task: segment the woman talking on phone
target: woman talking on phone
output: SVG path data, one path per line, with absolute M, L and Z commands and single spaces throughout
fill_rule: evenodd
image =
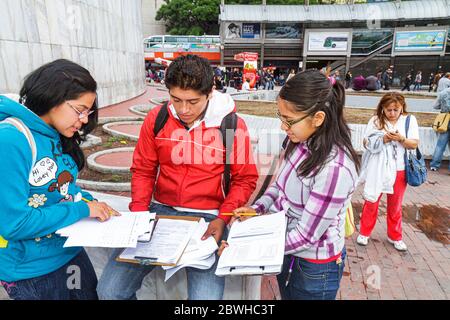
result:
M 408 133 L 408 138 L 406 138 L 406 130 L 405 126 L 407 117 L 406 105 L 404 96 L 395 92 L 384 94 L 379 103 L 375 116 L 371 118 L 367 126 L 365 135 L 364 144 L 366 148 L 371 148 L 368 144 L 370 137 L 375 136 L 372 134 L 378 134 L 384 146 L 388 145 L 392 148 L 392 152 L 387 153 L 387 157 L 386 162 L 393 166 L 394 176 L 392 180 L 393 184 L 390 191 L 387 195 L 387 231 L 388 241 L 393 244 L 396 249 L 400 251 L 407 251 L 407 246 L 402 240 L 402 203 L 407 184 L 405 172 L 405 163 L 404 156 L 407 149 L 413 149 L 417 148 L 419 141 L 419 133 L 417 120 L 412 114 L 410 117 L 410 123 Z M 367 245 L 371 233 L 375 225 L 378 213 L 379 203 L 382 193 L 373 201 L 366 200 L 364 204 L 360 224 L 360 233 L 357 239 L 357 243 L 361 245 Z M 380 175 L 385 172 L 372 172 L 367 175 L 373 174 Z M 366 168 L 363 160 L 363 173 Z M 380 178 L 376 176 L 375 179 Z

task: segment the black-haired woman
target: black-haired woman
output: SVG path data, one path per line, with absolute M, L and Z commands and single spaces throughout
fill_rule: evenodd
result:
M 281 121 L 281 129 L 287 133 L 289 140 L 284 160 L 276 180 L 253 206 L 235 209 L 234 213 L 240 218 L 239 213 L 252 212 L 263 214 L 284 211 L 288 220 L 288 224 L 285 247 L 285 258 L 282 271 L 278 278 L 282 299 L 335 299 L 343 272 L 346 253 L 344 224 L 346 211 L 357 183 L 359 166 L 359 159 L 351 144 L 350 131 L 343 117 L 343 109 L 345 98 L 345 88 L 338 82 L 332 83 L 326 76 L 316 70 L 308 70 L 299 73 L 289 80 L 281 90 L 278 99 L 278 116 Z
M 92 265 L 84 249 L 79 247 L 63 248 L 66 239 L 54 234 L 57 230 L 88 217 L 106 221 L 111 213 L 118 214 L 106 204 L 95 201 L 87 202 L 80 200 L 93 200 L 91 195 L 83 191 L 75 184 L 78 173 L 85 164 L 85 158 L 79 143 L 96 127 L 98 115 L 96 94 L 97 84 L 88 71 L 75 63 L 60 59 L 42 66 L 27 76 L 20 92 L 20 104 L 4 96 L 0 96 L 0 166 L 2 181 L 0 189 L 4 197 L 0 211 L 0 282 L 6 290 L 10 298 L 20 300 L 41 300 L 97 299 L 96 287 L 97 279 Z

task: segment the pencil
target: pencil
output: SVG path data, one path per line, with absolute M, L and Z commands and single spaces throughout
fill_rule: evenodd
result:
M 87 203 L 92 201 L 87 199 L 83 197 L 82 196 L 82 201 L 86 202 Z M 108 214 L 111 216 L 113 213 L 113 211 L 111 210 L 109 210 Z
M 237 214 L 231 213 L 221 213 L 221 215 L 226 216 L 232 216 L 236 215 L 245 216 L 256 216 L 259 214 L 252 212 L 247 212 L 245 213 L 235 213 Z

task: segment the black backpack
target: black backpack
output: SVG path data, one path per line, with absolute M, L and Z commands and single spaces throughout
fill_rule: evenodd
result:
M 230 159 L 232 148 L 234 143 L 234 139 L 235 133 L 237 126 L 237 116 L 235 112 L 231 112 L 222 120 L 219 131 L 222 133 L 223 144 L 226 148 L 225 162 L 224 175 L 224 191 L 226 196 L 229 192 L 231 179 L 230 164 L 231 163 Z M 164 126 L 169 118 L 168 109 L 168 102 L 165 102 L 158 113 L 153 130 L 155 138 L 157 135 Z

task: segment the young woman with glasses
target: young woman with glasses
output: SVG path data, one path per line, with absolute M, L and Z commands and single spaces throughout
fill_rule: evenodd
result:
M 24 300 L 42 300 L 97 299 L 96 287 L 97 278 L 90 260 L 82 247 L 64 248 L 65 239 L 54 232 L 85 218 L 95 218 L 103 222 L 118 213 L 106 204 L 95 201 L 90 194 L 81 190 L 76 184 L 77 173 L 85 166 L 85 158 L 80 146 L 86 135 L 94 129 L 97 123 L 97 84 L 86 69 L 68 60 L 57 60 L 40 67 L 27 76 L 21 89 L 19 103 L 0 95 L 0 167 L 2 179 L 0 191 L 3 195 L 2 207 L 0 211 L 0 281 L 11 299 Z
M 267 214 L 284 211 L 288 222 L 285 246 L 285 259 L 281 274 L 277 276 L 282 299 L 335 299 L 343 272 L 346 253 L 344 225 L 346 210 L 357 183 L 359 164 L 359 159 L 351 144 L 350 131 L 343 117 L 343 109 L 345 101 L 345 89 L 338 81 L 333 85 L 328 78 L 317 70 L 308 70 L 299 73 L 290 79 L 281 90 L 277 101 L 278 107 L 278 116 L 281 121 L 281 129 L 286 132 L 289 139 L 284 159 L 276 180 L 253 206 L 235 209 L 235 218 L 241 219 L 240 213 L 253 212 L 260 214 Z

